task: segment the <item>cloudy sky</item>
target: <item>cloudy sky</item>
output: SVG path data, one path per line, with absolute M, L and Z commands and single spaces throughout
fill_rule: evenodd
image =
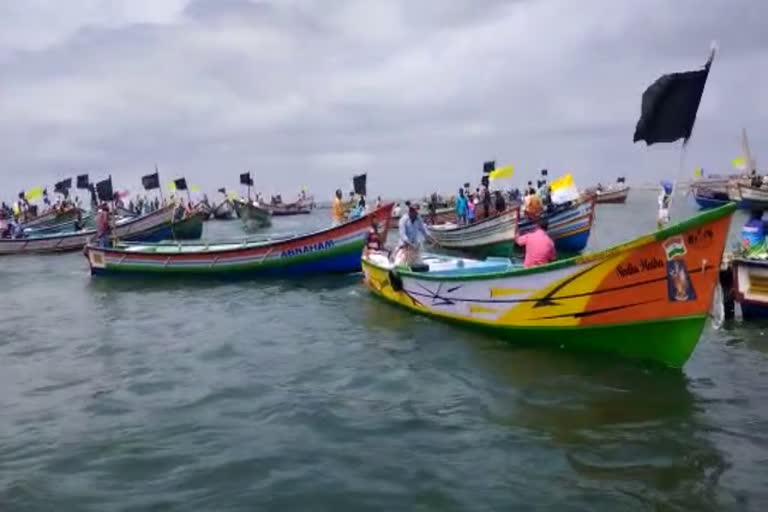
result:
M 137 190 L 140 176 L 159 166 L 164 181 L 180 176 L 211 191 L 221 186 L 236 188 L 238 173 L 251 169 L 261 191 L 291 193 L 306 184 L 322 197 L 338 186 L 349 187 L 351 174 L 367 170 L 372 193 L 393 194 L 453 189 L 464 180 L 477 180 L 484 159 L 515 164 L 517 181 L 531 179 L 542 166 L 555 173 L 572 172 L 580 185 L 624 175 L 637 184 L 677 173 L 680 146 L 652 146 L 631 143 L 643 90 L 661 74 L 703 66 L 713 39 L 719 48 L 686 157 L 686 174 L 696 166 L 723 171 L 739 152 L 740 129 L 746 127 L 759 165 L 768 148 L 768 37 L 765 30 L 768 8 L 766 0 L 207 0 L 0 0 L 0 195 L 7 200 L 17 190 L 87 171 L 94 179 L 112 173 L 117 185 Z

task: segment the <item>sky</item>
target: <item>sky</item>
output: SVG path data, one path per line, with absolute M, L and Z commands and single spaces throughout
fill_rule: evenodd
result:
M 740 154 L 740 129 L 746 128 L 759 167 L 768 141 L 764 128 L 768 119 L 768 39 L 765 35 L 768 2 L 761 0 L 271 0 L 0 0 L 0 198 L 13 198 L 17 191 L 87 172 L 94 181 L 111 174 L 117 189 L 139 190 L 141 176 L 159 168 L 164 183 L 180 176 L 212 193 L 221 186 L 236 190 L 240 172 L 251 171 L 259 191 L 289 196 L 305 185 L 322 198 L 337 188 L 350 188 L 352 175 L 367 171 L 369 194 L 408 196 L 434 191 L 451 192 L 465 181 L 478 182 L 485 159 L 516 166 L 510 187 L 535 178 L 543 167 L 553 176 L 571 171 L 580 187 L 625 176 L 630 183 L 652 183 L 663 177 L 689 177 L 697 166 L 711 172 L 730 172 L 730 161 Z M 653 145 L 631 143 L 643 90 L 664 73 L 697 69 L 705 63 L 713 40 L 719 45 L 693 133 L 681 164 L 680 144 Z

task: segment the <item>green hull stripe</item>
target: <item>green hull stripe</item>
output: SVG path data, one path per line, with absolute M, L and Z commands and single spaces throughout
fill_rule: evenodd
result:
M 674 368 L 681 368 L 689 358 L 699 340 L 707 319 L 705 314 L 642 322 L 629 322 L 598 326 L 529 327 L 517 326 L 497 326 L 437 315 L 424 311 L 413 309 L 390 300 L 371 290 L 372 294 L 377 298 L 405 310 L 478 332 L 482 332 L 522 346 L 544 347 L 579 352 L 613 354 L 628 358 L 659 363 Z

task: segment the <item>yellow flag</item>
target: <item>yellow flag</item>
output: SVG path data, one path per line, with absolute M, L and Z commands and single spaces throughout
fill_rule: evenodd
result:
M 699 178 L 700 178 L 703 176 L 703 172 L 701 168 L 698 168 L 694 169 L 694 177 Z
M 746 168 L 746 163 L 744 157 L 739 156 L 741 157 L 734 158 L 731 163 L 732 163 L 733 167 L 740 170 L 745 170 Z
M 170 191 L 174 191 L 176 190 L 176 186 L 174 181 L 171 181 L 168 183 L 168 187 Z
M 514 172 L 514 168 L 511 164 L 507 166 L 501 167 L 496 169 L 489 174 L 489 179 L 493 180 L 505 178 L 511 178 Z
M 191 185 L 193 186 L 190 186 L 190 191 L 193 192 L 198 192 L 200 191 L 200 187 L 195 185 Z
M 565 188 L 574 186 L 573 178 L 571 172 L 565 175 L 552 181 L 550 185 L 552 191 L 554 191 Z
M 43 187 L 36 187 L 29 190 L 25 193 L 25 198 L 29 201 L 31 201 L 39 198 L 42 197 L 43 193 Z

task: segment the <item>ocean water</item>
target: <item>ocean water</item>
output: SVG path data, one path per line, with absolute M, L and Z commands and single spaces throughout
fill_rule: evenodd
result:
M 359 276 L 227 283 L 91 279 L 83 254 L 2 258 L 0 266 L 0 511 L 301 511 L 682 510 L 765 510 L 768 498 L 768 324 L 729 323 L 719 330 L 708 326 L 690 362 L 678 372 L 618 359 L 522 348 L 396 309 L 367 295 Z M 599 206 L 591 246 L 604 246 L 655 228 L 655 199 L 653 193 L 633 192 L 626 206 Z M 274 232 L 296 232 L 327 225 L 329 212 L 320 210 L 310 216 L 275 220 Z M 207 223 L 206 237 L 242 236 L 237 221 Z M 694 211 L 688 198 L 678 198 L 673 216 L 679 218 Z

